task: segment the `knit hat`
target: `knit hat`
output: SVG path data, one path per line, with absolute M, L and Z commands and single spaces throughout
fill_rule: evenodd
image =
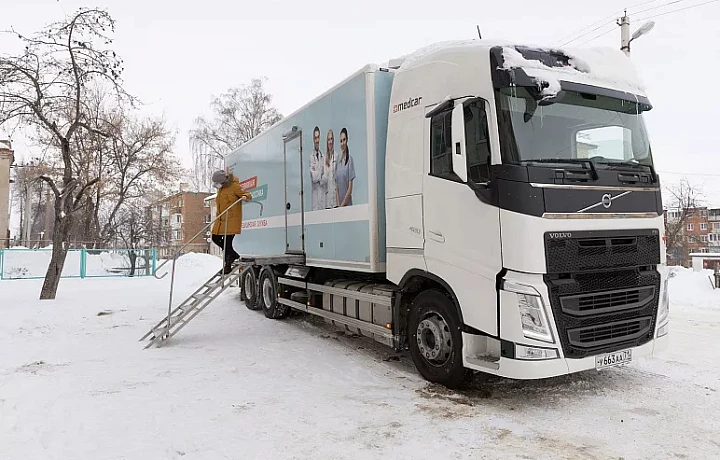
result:
M 225 171 L 223 170 L 218 170 L 213 173 L 212 178 L 212 182 L 215 183 L 224 184 L 227 180 L 227 175 Z

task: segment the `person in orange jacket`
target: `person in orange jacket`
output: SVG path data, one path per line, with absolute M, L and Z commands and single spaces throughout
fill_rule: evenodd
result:
M 232 244 L 235 235 L 241 234 L 242 222 L 242 201 L 233 205 L 237 200 L 248 201 L 252 199 L 252 194 L 243 190 L 235 176 L 222 170 L 213 172 L 212 178 L 213 186 L 218 189 L 216 200 L 217 217 L 228 209 L 227 213 L 216 219 L 211 231 L 211 240 L 224 251 L 224 264 L 223 273 L 228 274 L 232 268 L 232 263 L 240 257 L 233 249 Z

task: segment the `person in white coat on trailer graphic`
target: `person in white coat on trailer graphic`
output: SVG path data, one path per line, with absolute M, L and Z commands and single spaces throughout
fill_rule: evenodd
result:
M 320 142 L 320 130 L 317 125 L 313 131 L 313 139 L 314 149 L 310 157 L 310 171 L 312 186 L 312 199 L 311 206 L 313 211 L 318 210 L 325 209 L 327 190 L 327 175 L 325 167 L 325 156 L 321 151 L 319 146 Z

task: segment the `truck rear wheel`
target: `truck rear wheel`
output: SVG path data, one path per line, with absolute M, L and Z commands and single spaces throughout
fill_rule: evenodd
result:
M 464 368 L 462 356 L 462 340 L 461 325 L 454 304 L 448 296 L 439 290 L 432 289 L 420 293 L 413 301 L 408 320 L 409 347 L 414 364 L 422 377 L 431 382 L 441 384 L 449 388 L 459 388 L 469 381 L 473 371 Z
M 240 277 L 241 297 L 247 308 L 251 310 L 257 310 L 260 308 L 258 304 L 258 293 L 257 273 L 254 267 L 250 266 L 243 270 Z
M 260 273 L 259 286 L 259 303 L 262 308 L 264 313 L 267 318 L 278 319 L 286 317 L 290 312 L 290 307 L 283 305 L 278 302 L 278 288 L 277 277 L 272 267 L 263 267 Z

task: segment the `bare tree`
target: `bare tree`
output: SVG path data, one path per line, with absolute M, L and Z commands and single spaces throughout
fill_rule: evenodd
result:
M 124 207 L 115 214 L 116 229 L 115 236 L 121 240 L 124 248 L 128 249 L 128 255 L 130 267 L 128 276 L 134 276 L 137 268 L 137 261 L 139 256 L 144 262 L 144 267 L 149 274 L 150 251 L 141 249 L 147 247 L 148 241 L 150 236 L 149 231 L 148 220 L 144 217 L 142 202 L 139 201 L 135 204 Z
M 53 252 L 40 295 L 40 299 L 54 299 L 67 254 L 67 240 L 75 213 L 80 209 L 86 194 L 101 180 L 100 176 L 85 178 L 76 175 L 72 160 L 76 137 L 84 132 L 91 132 L 101 136 L 108 136 L 101 126 L 94 125 L 87 103 L 90 86 L 108 86 L 118 99 L 133 100 L 121 87 L 122 61 L 111 48 L 115 22 L 108 12 L 100 9 L 81 9 L 73 15 L 59 22 L 51 24 L 32 37 L 16 34 L 25 47 L 21 55 L 0 55 L 0 125 L 15 120 L 48 136 L 59 151 L 62 162 L 60 179 L 50 176 L 41 176 L 55 194 Z
M 159 186 L 172 182 L 182 171 L 178 161 L 172 154 L 174 139 L 162 120 L 150 119 L 139 120 L 126 114 L 120 114 L 113 124 L 112 144 L 109 153 L 109 177 L 106 177 L 106 186 L 111 189 L 107 217 L 100 234 L 101 240 L 105 241 L 113 237 L 113 233 L 118 223 L 116 217 L 127 201 L 144 197 L 150 190 L 154 190 Z
M 195 119 L 195 126 L 190 133 L 190 142 L 194 168 L 192 180 L 193 187 L 199 191 L 207 191 L 211 190 L 210 175 L 213 170 L 222 168 L 225 156 L 282 119 L 282 115 L 272 106 L 272 97 L 264 88 L 266 78 L 253 78 L 249 84 L 230 89 L 219 97 L 213 97 L 210 107 L 213 113 L 212 118 L 208 119 L 202 116 Z
M 668 257 L 674 260 L 682 261 L 687 254 L 689 246 L 687 240 L 684 236 L 684 230 L 693 213 L 697 212 L 697 208 L 702 207 L 704 203 L 704 196 L 701 188 L 693 185 L 684 177 L 677 185 L 666 187 L 668 193 L 670 198 L 668 207 L 669 211 L 665 218 L 665 234 Z

